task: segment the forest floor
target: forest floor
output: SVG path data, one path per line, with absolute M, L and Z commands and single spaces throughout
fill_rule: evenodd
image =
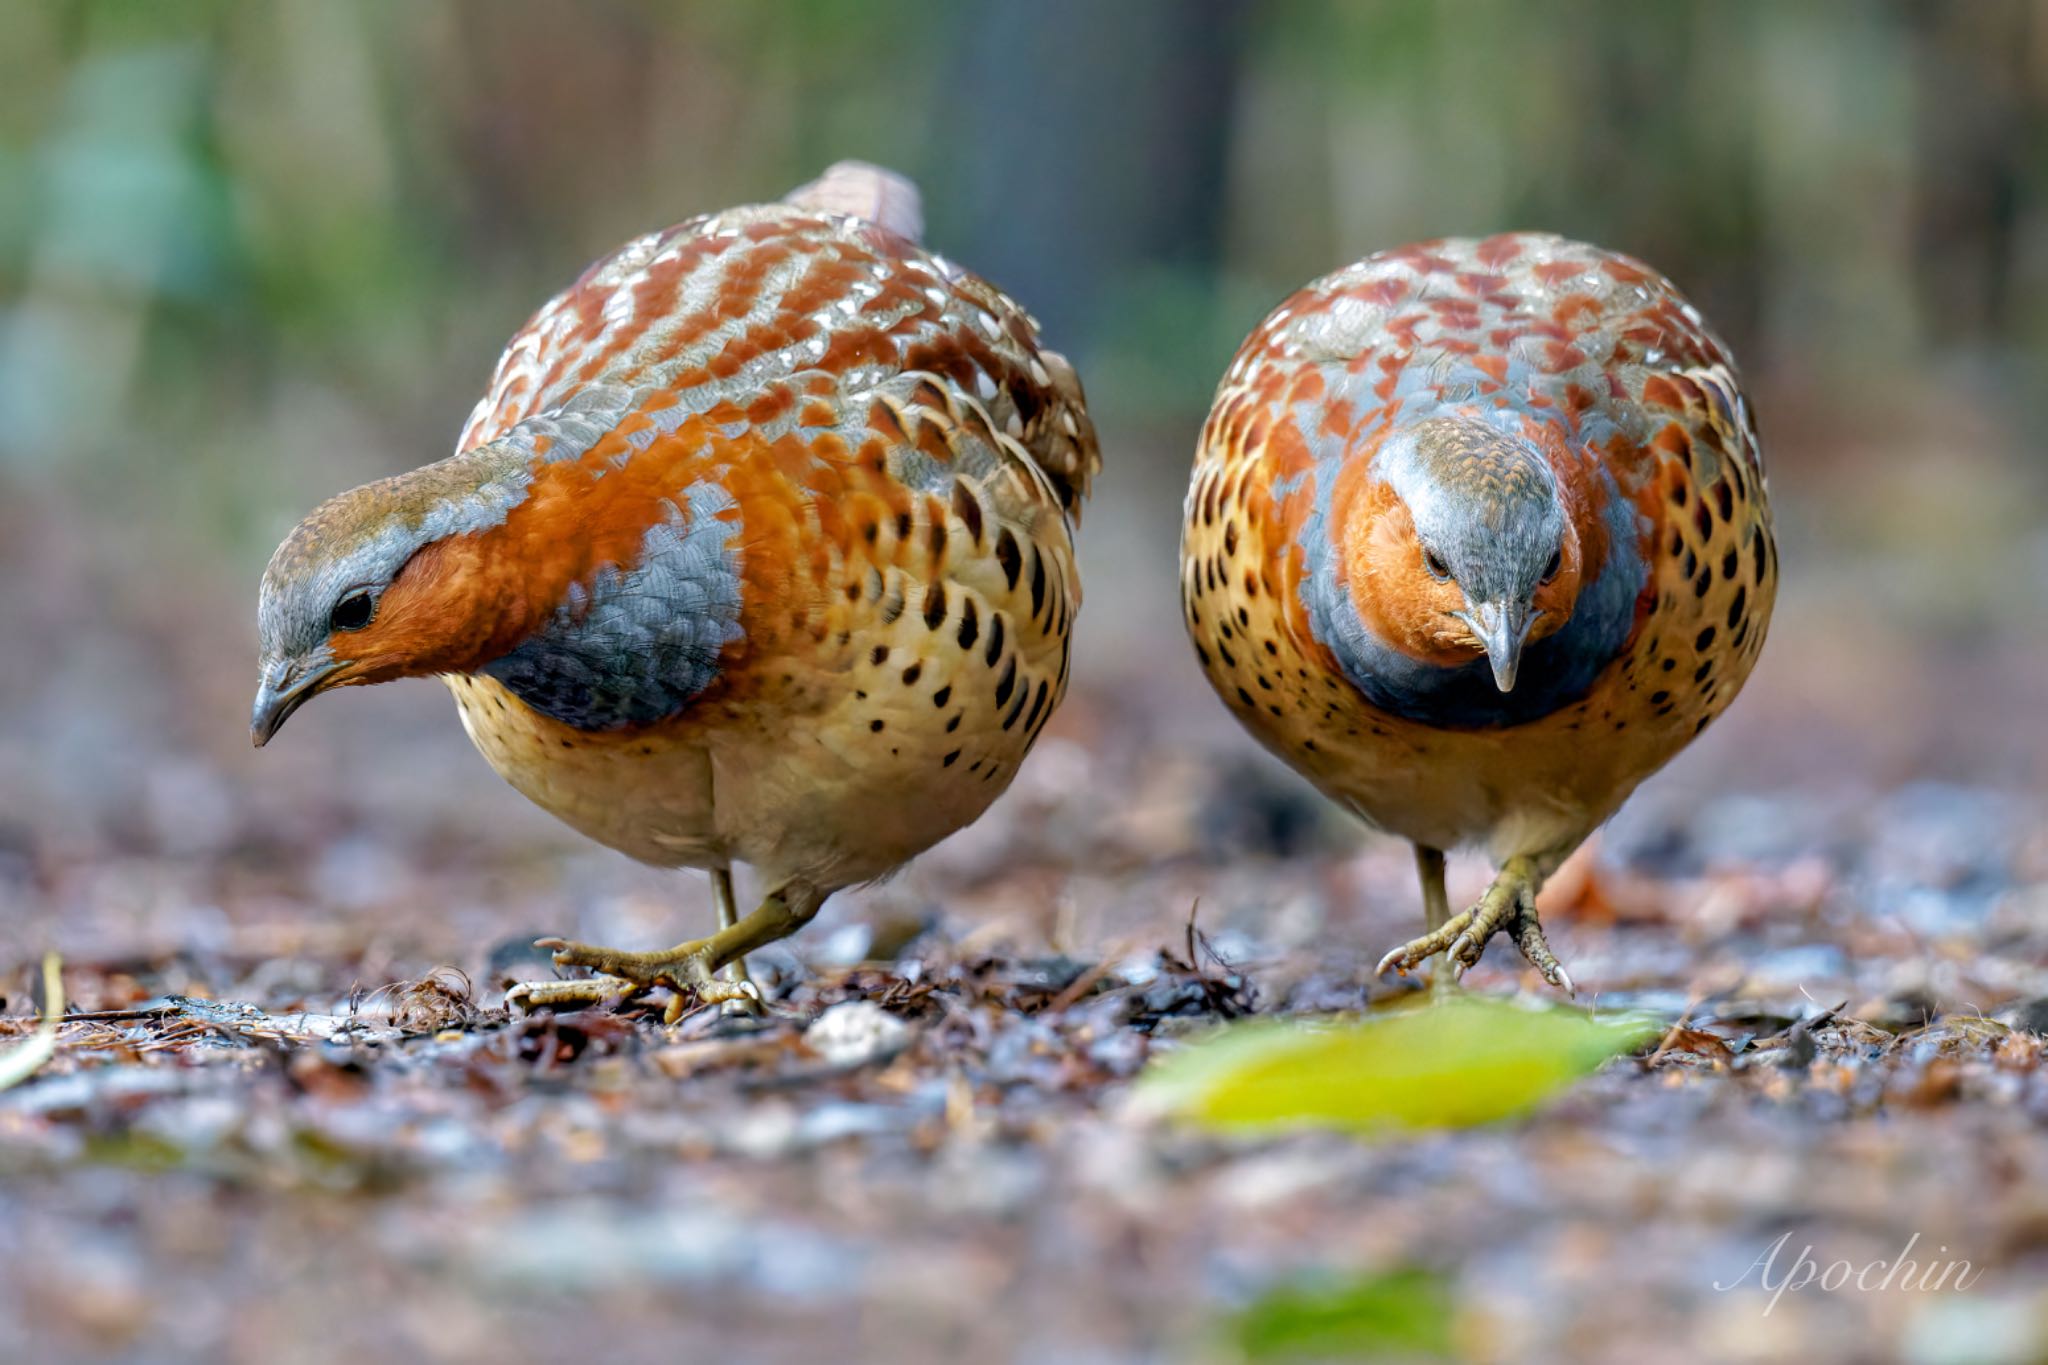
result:
M 1912 758 L 1850 774 L 1811 755 L 1881 723 L 1822 733 L 1796 707 L 1828 663 L 1788 657 L 1687 770 L 1652 783 L 1544 895 L 1552 941 L 1593 1008 L 1650 1010 L 1666 1030 L 1523 1121 L 1371 1142 L 1325 1133 L 1222 1139 L 1144 1116 L 1129 1101 L 1134 1076 L 1196 1031 L 1240 1016 L 1354 1013 L 1417 988 L 1370 965 L 1419 926 L 1409 854 L 1360 832 L 1243 744 L 1188 745 L 1183 715 L 1222 716 L 1186 691 L 1163 700 L 1085 680 L 999 807 L 889 883 L 837 897 L 813 927 L 754 960 L 771 1005 L 760 1020 L 703 1011 L 665 1027 L 656 1008 L 508 1017 L 504 985 L 548 970 L 530 940 L 546 931 L 639 947 L 700 933 L 710 914 L 701 876 L 650 872 L 579 843 L 494 782 L 428 685 L 323 700 L 259 757 L 238 747 L 246 684 L 238 640 L 152 630 L 175 587 L 57 571 L 120 629 L 0 662 L 12 737 L 0 761 L 0 1049 L 31 1031 L 38 960 L 60 950 L 70 1009 L 51 1062 L 0 1097 L 0 1359 L 165 1361 L 841 1359 L 1279 1360 L 1333 1323 L 1370 1334 L 1390 1295 L 1448 1326 L 1436 1352 L 1487 1361 L 2034 1361 L 2048 1335 L 2048 810 L 2033 757 L 1981 779 L 1927 780 Z M 1467 980 L 1489 996 L 1546 993 L 1501 942 Z M 1920 681 L 1958 726 L 2001 713 L 1953 680 Z M 1476 894 L 1486 869 L 1458 859 L 1453 894 Z M 35 638 L 40 621 L 0 612 L 9 639 Z M 1919 1279 L 1875 1287 L 1903 1251 Z

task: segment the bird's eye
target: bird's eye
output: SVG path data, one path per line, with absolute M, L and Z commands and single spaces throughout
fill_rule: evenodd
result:
M 1432 577 L 1440 581 L 1448 580 L 1450 576 L 1450 569 L 1445 563 L 1434 551 L 1425 549 L 1423 557 L 1425 567 Z
M 1546 584 L 1555 579 L 1561 569 L 1561 549 L 1554 550 L 1543 571 L 1541 581 Z
M 352 591 L 339 600 L 331 611 L 329 625 L 331 631 L 346 632 L 361 630 L 370 624 L 374 616 L 375 600 L 372 591 L 366 588 Z

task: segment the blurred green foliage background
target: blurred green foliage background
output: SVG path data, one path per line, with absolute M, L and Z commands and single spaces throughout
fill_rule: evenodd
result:
M 85 543 L 98 572 L 199 585 L 177 609 L 234 625 L 217 640 L 241 669 L 257 567 L 292 519 L 342 487 L 446 454 L 503 341 L 544 298 L 626 237 L 704 209 L 773 197 L 842 155 L 890 163 L 921 182 L 932 244 L 1015 292 L 1082 369 L 1099 419 L 1109 470 L 1083 540 L 1091 594 L 1083 682 L 1150 673 L 1175 634 L 1171 558 L 1186 464 L 1213 384 L 1240 338 L 1284 293 L 1366 252 L 1428 235 L 1542 226 L 1633 252 L 1674 276 L 1732 342 L 1758 395 L 1789 565 L 1780 633 L 1804 633 L 1828 666 L 1884 677 L 1939 645 L 1977 676 L 2041 623 L 2043 471 L 2033 419 L 2048 361 L 2048 6 L 2033 0 L 1662 0 L 1278 0 L 714 0 L 710 3 L 522 0 L 76 0 L 0 7 L 0 499 L 0 536 Z M 1821 706 L 1816 670 L 1771 675 L 1758 682 Z M 4 591 L 20 601 L 49 587 L 15 572 Z

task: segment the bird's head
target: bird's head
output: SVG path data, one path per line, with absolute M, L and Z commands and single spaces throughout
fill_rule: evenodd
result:
M 1538 447 L 1475 417 L 1442 416 L 1399 429 L 1385 439 L 1371 466 L 1371 484 L 1352 500 L 1344 525 L 1348 582 L 1361 617 L 1409 654 L 1446 666 L 1459 666 L 1484 654 L 1500 692 L 1512 690 L 1525 646 L 1559 629 L 1570 619 L 1581 581 L 1583 549 L 1568 493 Z
M 261 675 L 251 719 L 252 740 L 260 748 L 300 706 L 328 689 L 466 668 L 500 630 L 501 606 L 481 589 L 477 533 L 499 524 L 524 493 L 524 471 L 496 475 L 469 457 L 458 457 L 333 497 L 295 527 L 275 552 L 262 578 L 258 615 Z

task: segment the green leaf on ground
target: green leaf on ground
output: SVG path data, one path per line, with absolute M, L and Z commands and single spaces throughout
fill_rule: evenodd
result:
M 1207 1127 L 1240 1130 L 1325 1128 L 1377 1133 L 1472 1126 L 1525 1113 L 1615 1056 L 1643 1045 L 1660 1034 L 1663 1026 L 1641 1015 L 1597 1014 L 1560 1006 L 1532 1006 L 1472 995 L 1458 995 L 1439 1002 L 1325 1026 L 1262 1020 L 1220 1029 L 1153 1065 L 1139 1081 L 1139 1111 L 1167 1115 Z
M 1244 1361 L 1260 1362 L 1450 1358 L 1454 1353 L 1451 1327 L 1455 1300 L 1445 1278 L 1422 1269 L 1401 1269 L 1343 1285 L 1317 1289 L 1290 1287 L 1272 1291 L 1239 1313 L 1229 1325 L 1230 1338 Z

